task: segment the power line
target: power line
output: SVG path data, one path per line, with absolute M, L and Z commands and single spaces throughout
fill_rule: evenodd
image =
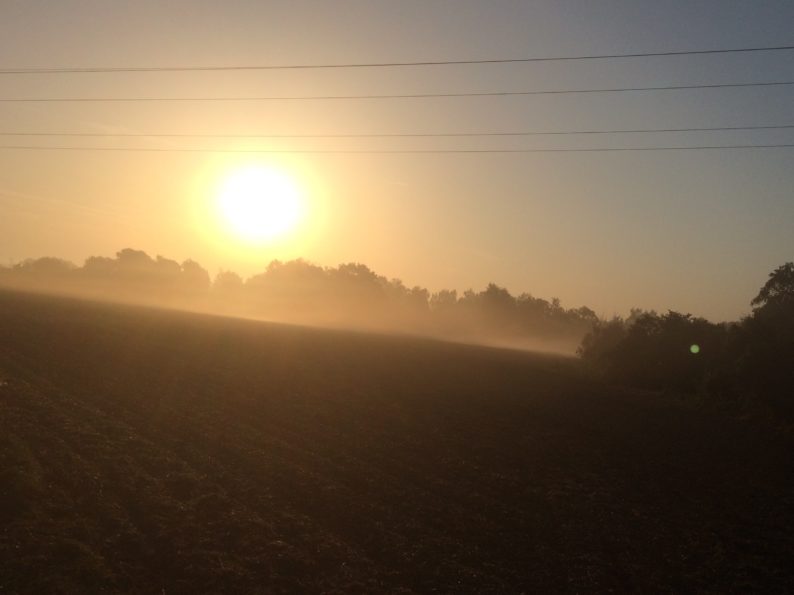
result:
M 309 64 L 261 65 L 190 66 L 144 67 L 140 66 L 124 67 L 70 67 L 48 68 L 12 68 L 0 69 L 0 75 L 40 74 L 44 75 L 59 74 L 158 72 L 239 71 L 274 70 L 325 69 L 374 68 L 403 67 L 417 67 L 463 65 L 510 64 L 523 63 L 595 60 L 720 54 L 785 51 L 794 49 L 793 45 L 732 48 L 613 54 L 595 54 L 568 56 L 511 58 L 459 60 L 431 60 L 407 62 L 339 63 Z
M 0 98 L 0 103 L 42 102 L 53 103 L 80 102 L 191 102 L 275 101 L 282 100 L 362 100 L 445 98 L 470 97 L 522 96 L 576 94 L 613 93 L 637 91 L 657 91 L 703 89 L 783 86 L 794 85 L 794 81 L 773 81 L 775 82 L 729 83 L 636 87 L 554 90 L 510 91 L 443 93 L 389 94 L 286 96 L 212 97 L 139 97 L 91 98 L 87 97 L 65 98 Z
M 488 154 L 531 153 L 574 153 L 597 152 L 624 152 L 714 150 L 794 148 L 794 143 L 789 144 L 737 145 L 666 146 L 660 147 L 622 147 L 614 148 L 604 147 L 592 148 L 548 149 L 544 148 L 532 149 L 460 149 L 352 150 L 286 150 L 264 149 L 218 149 L 196 148 L 144 148 L 108 147 L 50 146 L 0 145 L 0 150 L 80 151 L 87 152 L 159 152 L 206 153 L 290 154 L 453 154 Z
M 613 134 L 656 133 L 764 130 L 794 129 L 794 124 L 778 125 L 734 126 L 708 127 L 664 128 L 592 130 L 536 131 L 472 132 L 406 133 L 354 133 L 332 134 L 274 134 L 262 133 L 240 134 L 178 133 L 109 133 L 0 131 L 0 137 L 59 137 L 82 138 L 213 138 L 222 139 L 245 138 L 283 138 L 287 139 L 304 138 L 415 138 L 482 137 L 511 137 L 557 135 L 590 135 Z

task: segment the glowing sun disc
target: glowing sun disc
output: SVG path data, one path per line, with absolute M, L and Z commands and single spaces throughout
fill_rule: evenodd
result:
M 234 234 L 247 241 L 257 242 L 272 239 L 291 231 L 300 220 L 302 213 L 302 203 L 300 191 L 294 180 L 284 173 L 277 170 L 261 167 L 252 167 L 236 171 L 225 179 L 218 194 L 217 203 L 222 218 Z

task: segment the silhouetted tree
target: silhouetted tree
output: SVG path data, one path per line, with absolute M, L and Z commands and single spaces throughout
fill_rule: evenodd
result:
M 70 275 L 76 268 L 74 264 L 62 259 L 51 257 L 44 257 L 36 259 L 28 259 L 12 267 L 17 274 L 43 278 L 50 277 L 65 277 Z
M 242 277 L 233 271 L 221 271 L 216 276 L 212 286 L 213 290 L 222 294 L 238 293 L 242 291 L 244 284 Z
M 671 311 L 664 315 L 634 310 L 629 318 L 595 323 L 592 331 L 585 336 L 579 350 L 582 359 L 608 378 L 633 386 L 689 392 L 699 391 L 718 399 L 766 406 L 778 414 L 794 418 L 794 263 L 786 263 L 771 273 L 767 282 L 752 301 L 753 313 L 740 322 L 717 325 L 701 319 Z
M 608 321 L 599 321 L 594 324 L 591 331 L 585 335 L 577 351 L 578 355 L 597 372 L 609 376 L 615 376 L 615 353 L 628 334 L 627 324 L 621 317 L 616 317 Z
M 431 295 L 429 299 L 429 305 L 432 311 L 437 312 L 447 312 L 453 309 L 456 305 L 458 301 L 457 290 L 442 290 Z
M 751 303 L 755 307 L 756 311 L 764 309 L 775 308 L 780 308 L 784 309 L 794 307 L 794 262 L 788 262 L 774 270 L 769 276 L 768 280 Z
M 742 322 L 741 333 L 741 353 L 736 364 L 738 381 L 752 397 L 794 418 L 794 263 L 789 262 L 779 267 L 769 275 L 769 279 L 752 301 L 754 308 L 752 315 Z
M 195 261 L 188 259 L 182 263 L 179 274 L 180 280 L 180 284 L 182 291 L 190 295 L 203 295 L 207 293 L 211 286 L 211 281 L 209 273 Z
M 45 291 L 52 291 L 60 287 L 71 287 L 74 280 L 74 273 L 77 267 L 72 263 L 62 259 L 51 257 L 44 257 L 36 259 L 28 259 L 13 266 L 6 276 L 6 282 L 31 289 Z

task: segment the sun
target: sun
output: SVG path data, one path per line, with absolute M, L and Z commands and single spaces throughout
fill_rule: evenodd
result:
M 235 170 L 224 179 L 217 194 L 217 205 L 220 216 L 229 231 L 242 240 L 255 243 L 268 241 L 285 235 L 293 230 L 299 222 L 303 214 L 303 198 L 299 187 L 295 180 L 283 171 L 262 166 L 252 166 Z

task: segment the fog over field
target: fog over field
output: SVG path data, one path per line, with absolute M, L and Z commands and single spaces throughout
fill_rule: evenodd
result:
M 792 580 L 794 478 L 790 464 L 791 436 L 669 395 L 612 388 L 585 374 L 575 360 L 411 338 L 315 329 L 0 291 L 0 586 L 11 593 L 160 592 L 302 592 L 387 593 L 470 592 L 784 592 Z
M 353 263 L 324 268 L 301 260 L 287 262 L 273 261 L 263 273 L 244 279 L 232 271 L 222 271 L 212 278 L 201 265 L 191 260 L 180 263 L 161 256 L 151 257 L 143 251 L 124 248 L 113 257 L 91 257 L 81 266 L 53 257 L 27 260 L 13 266 L 0 269 L 0 286 L 81 297 L 308 325 L 414 334 L 472 343 L 572 354 L 598 319 L 595 312 L 586 307 L 565 309 L 556 298 L 547 300 L 524 293 L 514 297 L 507 289 L 491 284 L 481 291 L 444 290 L 432 294 L 422 287 L 407 287 L 400 279 L 389 279 L 370 270 L 366 265 Z

